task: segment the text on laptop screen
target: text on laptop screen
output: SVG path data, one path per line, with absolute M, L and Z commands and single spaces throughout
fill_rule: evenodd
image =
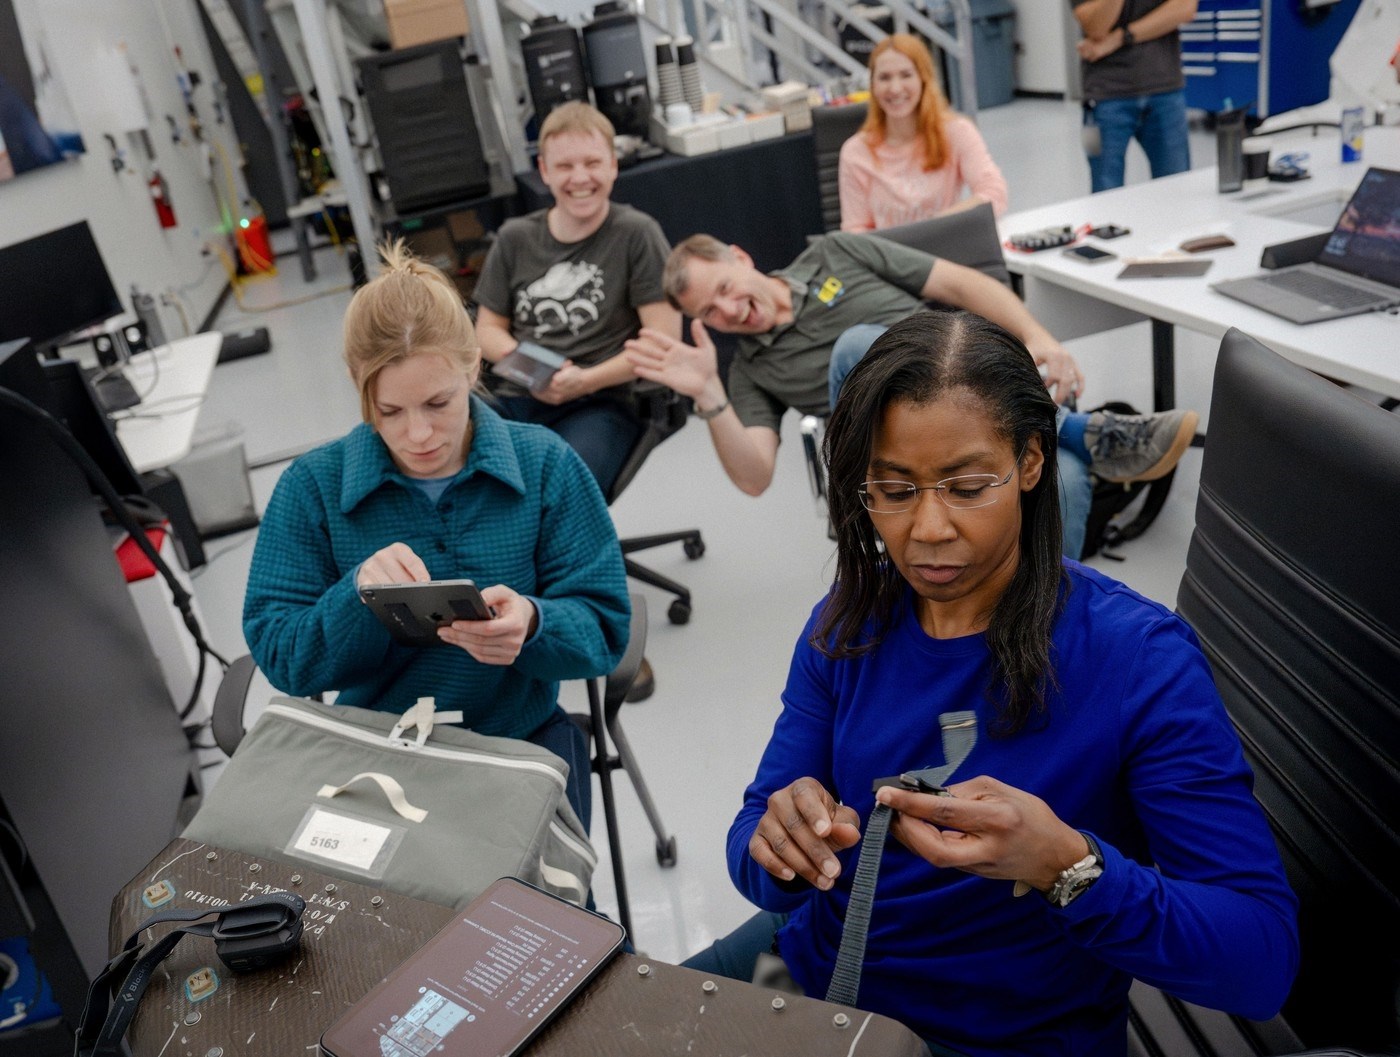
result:
M 1400 171 L 1372 168 L 1366 174 L 1342 213 L 1333 232 L 1318 258 L 1318 262 L 1364 277 L 1400 287 Z

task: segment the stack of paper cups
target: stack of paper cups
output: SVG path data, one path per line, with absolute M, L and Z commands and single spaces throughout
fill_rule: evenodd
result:
M 675 42 L 681 87 L 684 101 L 689 104 L 695 114 L 701 113 L 704 108 L 704 91 L 700 76 L 700 72 L 695 58 L 693 42 L 689 36 L 678 36 Z
M 657 37 L 655 48 L 659 98 L 658 103 L 660 110 L 664 113 L 671 104 L 685 102 L 680 76 L 672 46 L 672 39 L 668 36 Z

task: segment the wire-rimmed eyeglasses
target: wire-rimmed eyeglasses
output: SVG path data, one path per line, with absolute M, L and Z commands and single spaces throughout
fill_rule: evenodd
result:
M 927 486 L 919 486 L 905 480 L 876 480 L 864 482 L 857 490 L 866 509 L 877 514 L 908 512 L 916 506 L 920 492 L 933 491 L 946 506 L 953 509 L 971 509 L 988 506 L 997 502 L 999 493 L 994 491 L 1009 483 L 1016 470 L 1015 465 L 1003 478 L 993 474 L 971 474 L 952 477 Z

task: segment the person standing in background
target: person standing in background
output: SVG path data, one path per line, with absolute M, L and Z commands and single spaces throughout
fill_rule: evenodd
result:
M 1092 192 L 1123 186 L 1127 144 L 1136 138 L 1147 156 L 1153 179 L 1189 170 L 1190 161 L 1179 28 L 1195 19 L 1198 0 L 1069 0 L 1085 37 L 1077 45 L 1082 62 L 1085 149 L 1090 163 Z
M 866 231 L 897 226 L 989 202 L 998 216 L 1007 212 L 1007 184 L 972 120 L 951 110 L 936 79 L 929 50 L 919 38 L 909 34 L 891 34 L 874 46 L 869 61 L 871 93 L 867 118 L 860 131 L 841 147 L 838 172 L 842 231 Z

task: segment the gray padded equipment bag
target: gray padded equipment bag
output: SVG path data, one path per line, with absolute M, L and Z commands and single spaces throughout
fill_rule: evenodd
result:
M 497 878 L 510 874 L 582 905 L 598 858 L 564 794 L 568 767 L 557 755 L 523 740 L 486 736 L 447 723 L 448 713 L 433 713 L 431 699 L 424 699 L 403 715 L 277 696 L 249 731 L 182 836 L 287 862 L 302 862 L 315 870 L 446 906 L 463 907 Z

